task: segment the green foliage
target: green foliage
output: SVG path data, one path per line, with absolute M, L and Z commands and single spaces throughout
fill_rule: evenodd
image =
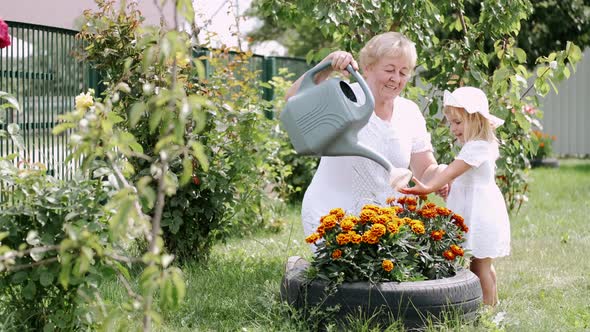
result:
M 537 71 L 531 73 L 527 67 L 527 52 L 516 43 L 523 23 L 533 13 L 533 6 L 528 0 L 474 1 L 385 1 L 357 0 L 348 2 L 346 6 L 336 2 L 324 5 L 311 0 L 299 0 L 294 4 L 285 0 L 260 0 L 255 3 L 255 10 L 261 17 L 267 17 L 288 27 L 296 26 L 301 22 L 315 22 L 315 27 L 323 34 L 317 39 L 333 40 L 333 46 L 356 53 L 372 36 L 385 31 L 401 31 L 417 44 L 418 56 L 417 77 L 414 87 L 408 86 L 406 94 L 424 106 L 427 123 L 439 162 L 448 162 L 453 156 L 452 139 L 439 114 L 442 104 L 442 91 L 446 89 L 452 90 L 460 86 L 469 85 L 480 87 L 486 92 L 490 103 L 491 112 L 507 121 L 497 132 L 501 142 L 501 158 L 498 162 L 499 184 L 511 211 L 519 205 L 527 190 L 526 170 L 533 139 L 530 134 L 530 123 L 520 111 L 524 105 L 538 106 L 538 98 L 544 96 L 552 89 L 556 90 L 556 83 L 570 76 L 581 56 L 581 48 L 568 41 L 564 49 L 536 59 Z M 311 50 L 307 60 L 321 60 L 328 49 Z M 529 87 L 527 81 L 534 76 L 534 85 Z
M 250 64 L 252 53 L 234 53 L 227 49 L 218 50 L 207 56 L 197 57 L 201 52 L 199 45 L 191 45 L 189 34 L 172 31 L 140 30 L 141 17 L 135 9 L 124 15 L 108 15 L 110 7 L 106 6 L 101 13 L 87 13 L 87 18 L 92 24 L 85 25 L 79 36 L 88 45 L 80 53 L 80 59 L 91 62 L 101 72 L 106 89 L 102 103 L 106 105 L 112 104 L 112 123 L 125 134 L 120 138 L 128 147 L 126 153 L 143 157 L 127 159 L 126 177 L 145 186 L 146 192 L 141 199 L 144 210 L 154 209 L 155 182 L 148 180 L 153 171 L 153 163 L 165 149 L 171 151 L 166 179 L 170 186 L 162 212 L 163 238 L 168 252 L 181 259 L 206 259 L 213 243 L 224 239 L 230 234 L 247 234 L 263 226 L 274 217 L 264 190 L 271 181 L 265 157 L 280 148 L 271 137 L 273 123 L 263 116 L 261 88 L 257 72 L 252 70 Z M 177 114 L 166 111 L 169 106 L 176 106 Z M 201 61 L 207 61 L 208 77 Z M 163 138 L 162 133 L 169 129 L 170 133 Z M 165 148 L 171 144 L 178 144 L 172 149 Z M 174 91 L 169 88 L 175 78 Z M 96 149 L 92 148 L 86 152 L 92 154 Z
M 105 277 L 113 273 L 103 261 L 105 253 L 109 247 L 107 232 L 109 213 L 104 211 L 102 204 L 107 198 L 107 194 L 99 181 L 76 179 L 63 182 L 46 175 L 43 165 L 27 165 L 16 167 L 12 160 L 0 159 L 1 179 L 0 186 L 10 193 L 7 199 L 0 202 L 0 292 L 0 307 L 10 308 L 14 319 L 28 330 L 73 330 L 96 323 L 89 317 L 77 316 L 81 310 L 78 293 L 94 293 L 93 287 Z

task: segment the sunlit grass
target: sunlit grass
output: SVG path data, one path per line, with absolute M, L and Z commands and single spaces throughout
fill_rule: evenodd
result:
M 482 311 L 481 317 L 477 322 L 463 323 L 452 317 L 445 322 L 433 322 L 426 327 L 426 331 L 581 331 L 590 329 L 590 210 L 590 160 L 561 161 L 559 169 L 535 169 L 531 171 L 529 202 L 523 205 L 518 215 L 511 216 L 512 242 L 512 254 L 496 262 L 498 277 L 500 303 L 496 308 Z M 190 264 L 184 267 L 187 284 L 187 298 L 180 309 L 164 313 L 164 323 L 157 330 L 170 331 L 299 331 L 312 330 L 316 327 L 295 314 L 280 300 L 278 294 L 285 263 L 289 256 L 298 255 L 309 258 L 311 254 L 303 240 L 303 234 L 299 219 L 299 207 L 292 207 L 286 216 L 289 224 L 279 233 L 264 233 L 250 238 L 230 240 L 227 244 L 216 246 L 208 265 Z M 114 282 L 103 286 L 112 302 L 124 297 L 124 292 Z M 361 319 L 352 319 L 345 330 L 372 331 L 372 327 Z M 403 331 L 399 326 L 390 326 L 387 331 Z M 339 330 L 335 325 L 329 325 L 326 330 Z

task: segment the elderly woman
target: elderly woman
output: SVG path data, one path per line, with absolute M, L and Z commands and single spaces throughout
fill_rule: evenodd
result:
M 394 167 L 410 168 L 415 177 L 422 181 L 428 179 L 437 172 L 438 166 L 434 156 L 429 134 L 426 129 L 425 120 L 416 104 L 400 95 L 411 76 L 416 63 L 417 55 L 414 44 L 399 32 L 388 32 L 373 37 L 360 52 L 360 66 L 363 76 L 375 99 L 375 109 L 368 123 L 358 134 L 359 141 L 380 153 L 391 162 Z M 331 209 L 341 207 L 348 213 L 358 213 L 364 204 L 371 203 L 383 204 L 386 197 L 400 195 L 389 185 L 389 172 L 373 161 L 362 157 L 322 157 L 320 163 L 311 183 L 305 193 L 302 206 L 302 220 L 306 237 L 316 231 L 322 216 L 328 214 Z M 327 56 L 323 61 L 332 60 L 332 66 L 314 76 L 315 84 L 328 78 L 333 71 L 345 72 L 348 64 L 358 71 L 359 66 L 350 53 L 342 51 L 335 51 Z M 287 99 L 296 93 L 304 76 L 301 76 L 287 91 Z M 360 103 L 364 103 L 364 95 L 358 83 L 351 85 Z M 447 194 L 445 190 L 440 194 Z

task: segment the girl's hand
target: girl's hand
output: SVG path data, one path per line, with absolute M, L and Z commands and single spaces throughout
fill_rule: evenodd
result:
M 415 177 L 412 178 L 412 179 L 416 186 L 412 187 L 408 187 L 399 189 L 399 193 L 400 192 L 404 194 L 421 195 L 425 195 L 430 193 L 434 191 L 431 187 L 426 185 L 422 183 Z

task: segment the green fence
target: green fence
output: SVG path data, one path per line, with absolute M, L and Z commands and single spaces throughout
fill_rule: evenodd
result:
M 50 133 L 57 123 L 58 116 L 74 109 L 75 96 L 89 88 L 99 91 L 98 76 L 87 64 L 77 62 L 72 53 L 81 43 L 75 39 L 76 31 L 16 22 L 7 22 L 9 26 L 9 33 L 12 37 L 11 46 L 0 50 L 0 91 L 6 91 L 16 96 L 21 104 L 22 112 L 18 113 L 11 109 L 0 113 L 4 128 L 9 123 L 19 124 L 27 151 L 20 153 L 20 159 L 32 163 L 44 164 L 49 174 L 63 179 L 70 178 L 77 165 L 64 162 L 69 151 L 67 150 L 68 132 L 57 137 Z M 279 68 L 286 68 L 297 77 L 303 73 L 310 67 L 303 59 L 286 57 L 269 57 L 254 55 L 250 61 L 250 70 L 259 72 L 259 78 L 264 82 L 279 74 Z M 18 152 L 16 147 L 10 142 L 0 139 L 0 156 Z M 265 99 L 272 100 L 274 96 L 272 89 L 265 89 L 262 93 Z M 200 55 L 209 55 L 209 50 L 202 50 Z
M 70 176 L 76 165 L 64 163 L 68 153 L 67 144 L 67 133 L 56 137 L 50 133 L 57 123 L 59 114 L 72 110 L 75 96 L 89 86 L 88 66 L 78 63 L 73 57 L 70 51 L 77 46 L 78 42 L 75 38 L 76 31 L 7 21 L 11 38 L 11 46 L 0 50 L 0 90 L 11 93 L 18 98 L 22 109 L 20 113 L 12 109 L 8 109 L 0 115 L 4 123 L 17 123 L 21 129 L 26 151 L 20 152 L 21 160 L 32 164 L 37 163 L 43 164 L 47 169 L 48 173 L 65 179 Z M 18 152 L 11 141 L 0 140 L 0 156 Z

